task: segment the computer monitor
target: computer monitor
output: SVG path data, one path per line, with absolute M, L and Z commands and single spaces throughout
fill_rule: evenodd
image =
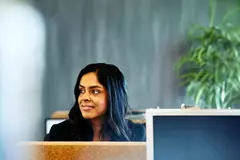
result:
M 146 112 L 147 147 L 147 160 L 240 160 L 240 110 L 215 110 L 211 109 L 199 110 L 167 109 L 148 109 Z

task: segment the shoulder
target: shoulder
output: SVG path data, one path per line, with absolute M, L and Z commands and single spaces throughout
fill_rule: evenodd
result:
M 70 131 L 72 127 L 72 125 L 71 120 L 68 119 L 60 123 L 53 125 L 50 131 Z
M 135 123 L 130 120 L 128 122 L 128 126 L 132 134 L 131 138 L 133 142 L 134 141 L 146 141 L 146 132 L 145 125 L 139 123 Z
M 70 120 L 68 120 L 70 119 L 66 120 L 58 124 L 53 125 L 51 128 L 49 133 L 45 136 L 44 140 L 47 141 L 67 141 L 72 139 L 71 135 L 72 133 L 72 124 Z

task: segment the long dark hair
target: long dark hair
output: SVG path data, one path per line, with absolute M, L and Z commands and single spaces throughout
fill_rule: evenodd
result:
M 82 76 L 90 72 L 96 72 L 99 83 L 103 85 L 106 88 L 108 96 L 108 103 L 106 115 L 106 119 L 102 127 L 100 138 L 103 139 L 104 135 L 115 136 L 124 140 L 130 141 L 131 134 L 128 128 L 128 121 L 124 118 L 129 108 L 125 81 L 124 76 L 120 70 L 115 65 L 102 63 L 93 63 L 95 64 L 90 64 L 81 70 L 78 76 L 77 81 L 75 85 L 74 91 L 75 99 L 75 103 L 69 113 L 69 118 L 73 124 L 74 133 L 78 138 L 80 140 L 92 140 L 93 134 L 93 128 L 89 125 L 88 121 L 84 119 L 81 113 L 78 102 L 78 98 L 80 93 L 79 90 L 79 86 Z

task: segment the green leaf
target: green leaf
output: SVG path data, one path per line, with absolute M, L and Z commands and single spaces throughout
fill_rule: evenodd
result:
M 200 104 L 199 103 L 201 100 L 203 94 L 205 90 L 205 89 L 204 85 L 203 87 L 199 88 L 198 92 L 197 92 L 195 100 L 196 100 L 196 104 Z

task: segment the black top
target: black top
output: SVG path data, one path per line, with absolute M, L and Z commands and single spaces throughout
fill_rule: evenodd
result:
M 75 135 L 73 131 L 73 126 L 69 119 L 57 124 L 53 125 L 51 128 L 49 133 L 45 136 L 44 141 L 79 141 L 77 137 Z M 142 124 L 136 124 L 129 120 L 128 122 L 128 126 L 132 134 L 130 138 L 132 142 L 133 141 L 146 141 L 146 135 L 145 126 Z M 124 137 L 111 135 L 111 141 L 126 141 Z

